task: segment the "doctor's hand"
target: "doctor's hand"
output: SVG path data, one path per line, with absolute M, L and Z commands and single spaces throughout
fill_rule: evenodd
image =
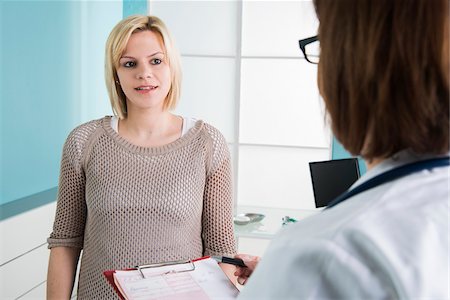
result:
M 247 267 L 241 267 L 237 266 L 234 275 L 238 277 L 237 280 L 239 284 L 244 285 L 255 269 L 257 265 L 260 260 L 260 257 L 246 254 L 237 254 L 234 258 L 239 258 L 243 260 L 243 261 Z

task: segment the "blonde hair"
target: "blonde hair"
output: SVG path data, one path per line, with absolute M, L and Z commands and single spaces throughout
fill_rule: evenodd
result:
M 165 110 L 174 109 L 180 96 L 182 74 L 181 69 L 180 56 L 176 48 L 167 28 L 160 18 L 154 16 L 135 15 L 126 18 L 119 22 L 113 29 L 110 34 L 106 43 L 105 56 L 105 77 L 106 85 L 114 114 L 123 120 L 127 115 L 127 110 L 126 97 L 119 83 L 117 72 L 119 65 L 119 61 L 125 49 L 129 39 L 132 34 L 138 32 L 147 30 L 157 34 L 161 37 L 170 70 L 171 78 L 171 86 L 163 106 Z

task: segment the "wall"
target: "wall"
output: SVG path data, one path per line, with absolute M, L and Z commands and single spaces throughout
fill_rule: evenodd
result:
M 104 44 L 111 28 L 122 18 L 123 8 L 130 14 L 130 9 L 142 8 L 142 1 L 122 3 L 122 1 L 0 1 L 0 35 L 1 39 L 0 56 L 1 73 L 0 88 L 1 119 L 0 124 L 1 142 L 0 251 L 0 299 L 44 299 L 49 250 L 47 248 L 46 239 L 51 231 L 55 210 L 55 197 L 59 171 L 59 163 L 64 141 L 69 132 L 77 125 L 88 120 L 98 118 L 111 113 L 103 78 L 104 55 Z
M 79 93 L 73 82 L 78 80 L 76 63 L 77 49 L 76 39 L 64 38 L 68 36 L 76 36 L 78 30 L 73 24 L 77 6 L 69 2 L 16 2 L 8 1 L 1 4 L 2 41 L 1 96 L 2 103 L 1 120 L 2 151 L 1 156 L 1 188 L 0 205 L 56 186 L 59 167 L 59 158 L 64 139 L 71 127 L 79 121 L 79 111 L 75 102 L 79 99 Z
M 205 120 L 218 128 L 224 135 L 232 152 L 235 199 L 237 205 L 307 209 L 315 209 L 308 162 L 331 159 L 331 135 L 324 121 L 323 106 L 317 88 L 317 66 L 305 62 L 298 45 L 298 40 L 316 34 L 318 22 L 311 1 L 165 1 L 151 0 L 150 12 L 162 18 L 174 37 L 182 56 L 184 78 L 181 98 L 177 113 Z
M 253 213 L 268 208 L 315 209 L 308 162 L 349 156 L 338 144 L 332 149 L 331 134 L 325 123 L 323 103 L 317 90 L 317 67 L 306 62 L 298 46 L 298 39 L 316 35 L 318 22 L 311 1 L 170 1 L 150 0 L 150 13 L 162 18 L 174 37 L 182 57 L 183 77 L 182 95 L 176 113 L 202 119 L 217 127 L 225 136 L 232 154 L 234 178 L 235 205 L 251 207 Z M 263 253 L 268 240 L 249 239 L 239 239 L 239 248 L 250 253 Z
M 70 130 L 80 123 L 111 113 L 103 79 L 103 59 L 104 43 L 110 29 L 121 17 L 121 2 L 75 1 L 3 1 L 1 5 L 2 42 L 1 97 L 1 145 L 1 190 L 0 205 L 4 204 L 56 187 L 58 179 L 60 155 L 63 143 Z
M 339 159 L 351 157 L 351 154 L 347 152 L 344 148 L 336 139 L 337 138 L 333 138 L 332 145 L 332 159 Z M 359 157 L 358 159 L 360 172 L 362 176 L 366 171 L 367 169 L 365 162 L 362 158 Z

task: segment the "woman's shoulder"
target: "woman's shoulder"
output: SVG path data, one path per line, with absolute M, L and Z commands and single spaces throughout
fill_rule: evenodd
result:
M 183 116 L 182 115 L 183 121 L 183 135 L 191 131 L 195 135 L 199 134 L 205 137 L 209 140 L 211 140 L 215 142 L 225 140 L 223 134 L 216 127 L 201 119 Z
M 196 123 L 201 122 L 203 132 L 210 137 L 213 141 L 217 142 L 226 143 L 225 138 L 220 130 L 214 126 L 208 123 L 201 120 L 197 120 Z
M 226 152 L 228 151 L 228 148 L 226 139 L 220 130 L 214 126 L 206 122 L 201 121 L 202 123 L 202 129 L 201 129 L 203 133 L 207 138 L 209 140 L 212 147 L 212 151 L 213 155 L 216 155 L 217 153 Z
M 226 139 L 220 131 L 220 130 L 208 123 L 204 122 L 202 124 L 202 129 L 203 133 L 209 141 L 209 151 L 208 149 L 210 160 L 209 158 L 208 174 L 212 174 L 225 162 L 230 163 L 230 155 Z
M 99 119 L 89 121 L 75 127 L 69 134 L 68 138 L 84 140 L 84 139 L 88 139 L 90 135 L 95 132 L 98 128 L 100 128 L 103 121 L 103 120 L 108 117 L 104 117 Z
M 88 134 L 94 131 L 101 126 L 101 124 L 106 117 L 103 117 L 103 118 L 92 120 L 84 123 L 77 126 L 72 130 L 71 134 Z
M 78 149 L 83 148 L 88 141 L 89 141 L 96 131 L 100 128 L 102 123 L 106 117 L 98 119 L 89 121 L 75 127 L 69 134 L 66 140 L 65 147 L 73 148 L 74 147 Z

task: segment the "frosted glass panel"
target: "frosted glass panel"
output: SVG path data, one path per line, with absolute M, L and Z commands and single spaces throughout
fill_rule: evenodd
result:
M 314 209 L 315 207 L 309 167 L 309 161 L 329 160 L 329 149 L 323 149 L 318 150 L 312 149 L 304 149 L 273 147 L 240 146 L 239 165 L 238 205 L 248 205 L 270 207 L 277 207 L 297 209 Z
M 173 35 L 182 54 L 235 55 L 238 35 L 238 3 L 235 1 L 150 1 L 150 13 L 160 17 L 166 24 Z
M 316 82 L 317 70 L 316 66 L 299 59 L 243 59 L 242 64 L 241 99 L 240 108 L 240 143 L 249 143 L 304 146 L 323 147 L 329 147 L 330 141 L 330 135 L 325 125 L 323 101 L 320 99 Z
M 311 1 L 243 1 L 242 40 L 242 55 L 247 56 L 300 56 L 301 54 L 298 44 L 298 40 L 304 38 L 317 34 L 318 22 L 313 5 Z
M 182 61 L 183 67 L 183 78 L 182 93 L 180 102 L 176 112 L 183 115 L 205 120 L 220 130 L 229 143 L 234 141 L 234 117 L 235 113 L 234 111 L 236 94 L 235 89 L 235 60 L 226 58 L 211 58 L 183 57 Z

